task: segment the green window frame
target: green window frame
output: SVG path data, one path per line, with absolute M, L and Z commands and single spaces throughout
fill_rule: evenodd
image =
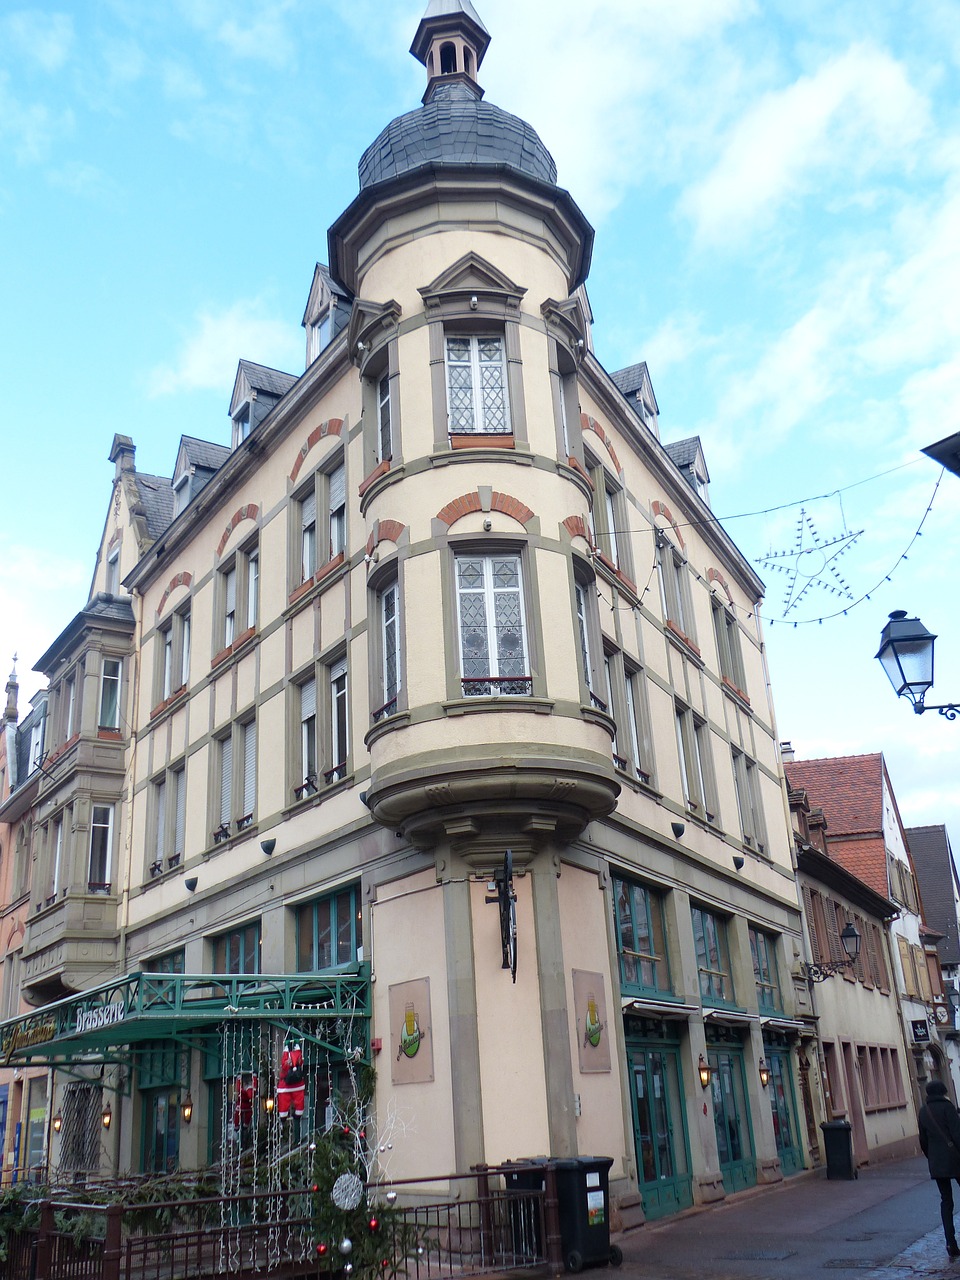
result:
M 213 972 L 224 974 L 260 974 L 261 924 L 257 921 L 224 933 L 213 939 Z
M 666 949 L 662 892 L 637 882 L 614 878 L 614 910 L 621 988 L 660 995 L 672 993 L 668 958 Z
M 143 971 L 155 974 L 167 974 L 176 975 L 185 973 L 185 952 L 182 948 L 161 955 L 145 962 Z
M 296 907 L 297 945 L 297 972 L 319 972 L 356 965 L 363 957 L 362 915 L 358 885 L 350 885 Z
M 755 976 L 759 1009 L 763 1012 L 775 1013 L 782 1009 L 776 954 L 776 937 L 750 925 L 748 930 L 753 968 Z
M 701 998 L 706 1003 L 732 1004 L 734 1000 L 734 991 L 730 965 L 727 931 L 727 922 L 724 918 L 705 908 L 694 906 L 691 909 Z

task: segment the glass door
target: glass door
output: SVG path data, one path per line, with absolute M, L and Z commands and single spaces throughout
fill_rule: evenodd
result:
M 767 1049 L 767 1060 L 770 1072 L 769 1092 L 777 1150 L 784 1176 L 790 1176 L 804 1167 L 795 1118 L 796 1114 L 788 1053 Z
M 712 1069 L 711 1084 L 719 1161 L 725 1190 L 729 1194 L 756 1184 L 756 1167 L 747 1106 L 742 1050 L 712 1049 L 707 1056 Z
M 150 1090 L 144 1094 L 144 1125 L 143 1172 L 164 1173 L 173 1172 L 178 1168 L 179 1160 L 180 1101 L 179 1088 Z
M 640 1186 L 646 1218 L 650 1220 L 688 1208 L 692 1203 L 692 1188 L 682 1102 L 683 1096 L 678 1050 L 659 1047 L 633 1050 L 630 1055 L 633 1089 L 635 1136 Z

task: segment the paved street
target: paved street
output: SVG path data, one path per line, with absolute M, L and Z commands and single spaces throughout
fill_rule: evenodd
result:
M 801 1175 L 774 1187 L 745 1194 L 730 1204 L 689 1214 L 628 1233 L 618 1239 L 624 1251 L 623 1280 L 808 1280 L 812 1276 L 863 1276 L 865 1280 L 960 1279 L 960 1263 L 951 1263 L 944 1249 L 936 1187 L 929 1179 L 925 1159 L 912 1159 L 862 1171 L 856 1182 L 828 1181 L 820 1174 Z

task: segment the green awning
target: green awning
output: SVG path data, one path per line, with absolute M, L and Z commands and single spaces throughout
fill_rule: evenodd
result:
M 370 1010 L 369 966 L 361 965 L 350 971 L 327 975 L 189 975 L 136 972 L 16 1018 L 0 1022 L 0 1066 L 32 1064 L 54 1066 L 120 1060 L 126 1050 L 156 1041 L 190 1041 L 220 1024 L 233 1021 L 269 1021 L 281 1025 L 317 1023 L 321 1026 L 347 1023 L 355 1028 L 354 1043 L 367 1059 Z M 343 1051 L 342 1034 L 330 1043 L 320 1032 L 312 1037 L 334 1051 Z

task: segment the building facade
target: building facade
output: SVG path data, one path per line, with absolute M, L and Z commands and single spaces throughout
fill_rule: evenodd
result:
M 390 1144 L 390 1176 L 413 1178 L 537 1154 L 606 1153 L 623 1221 L 660 1215 L 798 1170 L 811 1158 L 799 1104 L 801 924 L 758 609 L 763 585 L 709 510 L 700 441 L 664 448 L 646 365 L 608 375 L 594 352 L 585 283 L 594 237 L 532 127 L 483 100 L 477 77 L 490 37 L 469 1 L 432 2 L 411 47 L 428 72 L 424 104 L 389 124 L 360 160 L 360 193 L 328 232 L 329 267 L 317 266 L 306 309 L 307 367 L 299 377 L 241 361 L 232 403 L 232 448 L 183 440 L 172 480 L 138 476 L 130 440 L 114 441 L 115 482 L 90 602 L 46 654 L 57 770 L 37 799 L 46 868 L 61 867 L 53 902 L 34 891 L 24 952 L 24 990 L 44 1008 L 19 1026 L 18 1059 L 71 1066 L 55 1083 L 54 1164 L 100 1147 L 101 1162 L 135 1170 L 191 1167 L 242 1149 L 266 1099 L 274 1103 L 283 1049 L 301 1045 L 306 1077 L 301 1105 L 259 1123 L 323 1127 L 353 1056 L 375 1065 L 378 1122 L 392 1115 L 407 1136 Z M 71 848 L 52 863 L 57 816 L 72 811 Z

